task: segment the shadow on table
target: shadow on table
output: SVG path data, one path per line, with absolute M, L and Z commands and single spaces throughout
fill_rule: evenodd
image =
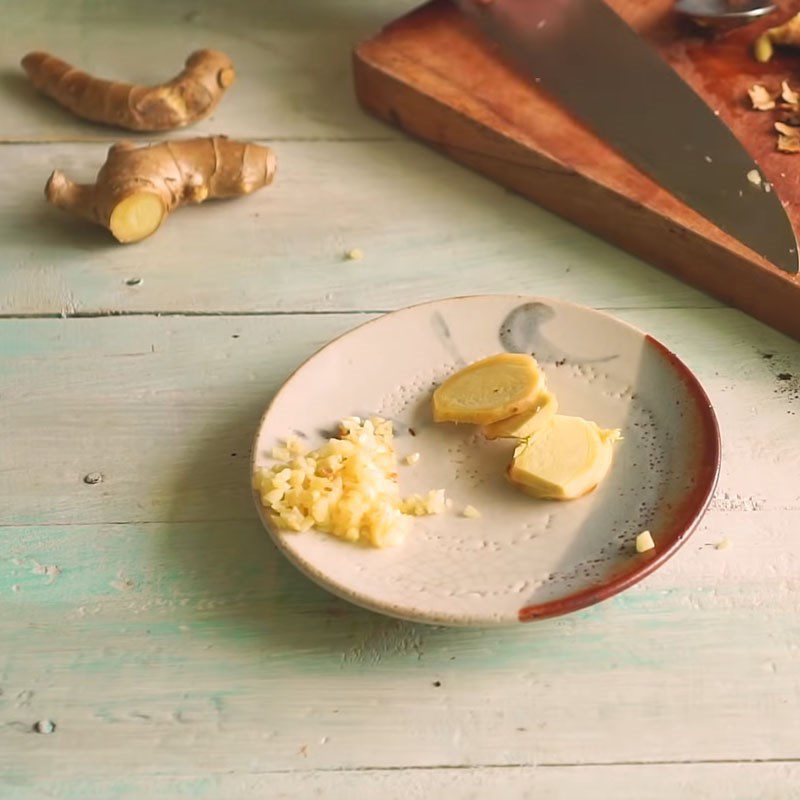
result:
M 333 659 L 338 662 L 370 657 L 369 641 L 397 652 L 413 653 L 422 628 L 360 609 L 327 593 L 296 570 L 277 550 L 257 516 L 249 487 L 249 449 L 260 417 L 270 397 L 263 396 L 228 411 L 228 422 L 208 431 L 182 459 L 179 477 L 169 494 L 175 499 L 169 514 L 169 527 L 156 541 L 154 558 L 158 571 L 169 575 L 171 588 L 176 591 L 178 616 L 191 630 L 233 647 L 274 659 L 303 652 L 314 658 Z

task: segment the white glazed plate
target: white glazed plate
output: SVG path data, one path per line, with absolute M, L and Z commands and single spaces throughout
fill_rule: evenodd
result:
M 313 448 L 321 444 L 343 417 L 378 415 L 394 421 L 398 456 L 420 452 L 418 464 L 399 468 L 403 495 L 443 487 L 454 504 L 444 515 L 417 519 L 403 544 L 386 550 L 356 546 L 316 531 L 295 534 L 275 528 L 256 496 L 258 511 L 273 539 L 290 561 L 317 583 L 353 603 L 400 618 L 444 625 L 486 626 L 541 619 L 586 607 L 624 590 L 660 566 L 691 533 L 711 498 L 719 470 L 720 448 L 717 422 L 707 396 L 688 368 L 654 338 L 604 313 L 553 299 L 514 296 L 479 296 L 448 299 L 408 308 L 377 318 L 333 341 L 301 366 L 278 392 L 263 417 L 253 449 L 253 468 L 269 466 L 271 449 L 291 434 L 303 434 Z M 433 423 L 430 411 L 430 391 L 457 368 L 505 350 L 532 353 L 542 367 L 563 413 L 591 418 L 602 427 L 623 430 L 611 471 L 598 489 L 583 498 L 566 502 L 535 500 L 507 482 L 506 470 L 514 445 L 511 440 L 485 441 L 475 427 Z M 637 555 L 634 538 L 645 528 L 652 533 L 656 549 Z M 460 516 L 468 503 L 481 511 L 479 520 Z

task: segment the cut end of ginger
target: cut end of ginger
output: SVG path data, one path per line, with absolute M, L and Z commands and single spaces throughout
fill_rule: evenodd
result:
M 555 415 L 548 425 L 518 446 L 509 469 L 509 478 L 525 492 L 541 499 L 563 500 L 576 499 L 594 490 L 607 474 L 613 460 L 613 443 L 619 439 L 619 430 L 602 430 L 594 423 L 579 417 Z
M 435 421 L 488 425 L 534 409 L 544 385 L 544 375 L 533 357 L 526 354 L 503 353 L 476 362 L 457 372 L 436 389 L 433 395 L 433 415 Z
M 397 462 L 391 422 L 377 417 L 365 421 L 355 417 L 341 421 L 339 438 L 332 438 L 320 448 L 310 452 L 298 438 L 292 437 L 271 452 L 277 463 L 270 468 L 258 470 L 254 478 L 254 487 L 274 523 L 283 530 L 299 532 L 314 528 L 347 541 L 378 547 L 398 544 L 408 531 L 412 517 L 443 513 L 446 506 L 445 491 L 440 489 L 402 499 L 397 481 Z
M 552 420 L 558 409 L 558 403 L 555 395 L 544 389 L 540 394 L 535 407 L 531 411 L 515 415 L 503 420 L 484 426 L 483 431 L 485 437 L 491 440 L 501 438 L 525 439 L 542 429 Z
M 156 231 L 166 215 L 166 208 L 160 197 L 153 193 L 145 191 L 132 193 L 115 206 L 110 216 L 109 223 L 109 229 L 118 241 L 123 243 L 136 242 L 148 237 Z

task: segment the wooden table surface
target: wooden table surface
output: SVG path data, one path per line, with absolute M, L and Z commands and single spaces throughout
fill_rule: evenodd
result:
M 800 346 L 458 166 L 362 114 L 353 101 L 349 61 L 352 44 L 410 6 L 409 0 L 94 2 L 32 0 L 0 8 L 0 798 L 298 798 L 473 798 L 790 798 L 800 790 Z M 717 497 L 691 541 L 665 568 L 619 597 L 571 616 L 508 630 L 448 630 L 404 623 L 357 609 L 314 586 L 278 555 L 256 519 L 248 488 L 248 449 L 261 411 L 286 374 L 320 345 L 377 313 L 432 298 L 489 291 L 552 295 L 608 310 L 658 336 L 695 370 L 715 403 L 723 434 L 724 459 Z M 268 141 L 280 157 L 277 183 L 248 199 L 179 211 L 153 239 L 128 247 L 46 206 L 41 191 L 52 168 L 93 177 L 115 132 L 72 118 L 28 87 L 17 64 L 28 49 L 47 49 L 96 72 L 153 82 L 176 71 L 190 50 L 207 45 L 229 52 L 240 77 L 213 117 L 191 130 Z M 363 261 L 344 261 L 344 250 L 362 248 Z

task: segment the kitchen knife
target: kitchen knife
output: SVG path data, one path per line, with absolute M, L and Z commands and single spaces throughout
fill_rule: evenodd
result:
M 541 87 L 638 168 L 687 205 L 782 270 L 794 274 L 798 272 L 797 242 L 791 224 L 778 197 L 734 135 L 687 84 L 602 0 L 454 0 L 464 13 Z

